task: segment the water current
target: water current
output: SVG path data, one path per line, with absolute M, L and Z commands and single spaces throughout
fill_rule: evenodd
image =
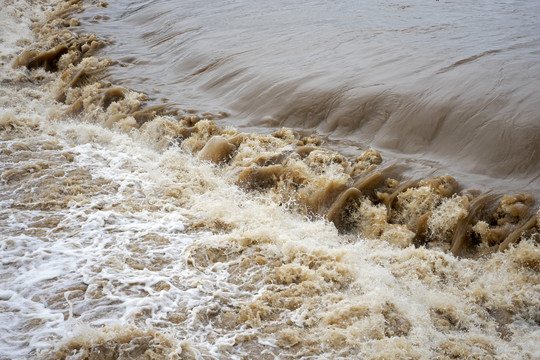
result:
M 540 162 L 540 19 L 540 4 L 528 1 L 299 1 L 114 1 L 47 1 L 0 0 L 0 321 L 0 359 L 540 359 L 540 213 L 538 209 Z
M 157 1 L 116 1 L 104 11 L 97 9 L 82 16 L 83 28 L 111 41 L 113 45 L 104 49 L 103 54 L 119 62 L 110 72 L 122 84 L 145 92 L 154 99 L 179 104 L 185 108 L 230 112 L 231 116 L 225 123 L 238 127 L 251 126 L 251 130 L 264 133 L 266 127 L 288 126 L 329 136 L 338 150 L 348 152 L 348 148 L 373 146 L 405 161 L 413 159 L 417 165 L 460 174 L 461 182 L 476 185 L 493 182 L 501 189 L 511 178 L 514 192 L 519 184 L 529 191 L 538 191 L 540 180 L 540 98 L 537 93 L 540 88 L 540 3 L 528 1 L 408 1 L 304 1 L 300 3 L 288 1 L 257 2 L 247 1 Z

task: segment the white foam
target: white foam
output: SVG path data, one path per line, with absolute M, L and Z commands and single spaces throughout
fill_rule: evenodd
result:
M 103 179 L 102 192 L 90 193 L 81 201 L 73 201 L 54 214 L 62 218 L 57 226 L 38 236 L 28 234 L 28 225 L 35 217 L 49 215 L 47 211 L 21 209 L 8 215 L 6 208 L 0 212 L 11 232 L 23 231 L 27 234 L 11 237 L 9 243 L 3 243 L 3 261 L 1 305 L 5 308 L 1 330 L 10 335 L 1 343 L 0 354 L 15 354 L 22 357 L 51 347 L 50 339 L 67 339 L 81 326 L 110 326 L 116 323 L 168 329 L 179 339 L 189 338 L 201 352 L 217 358 L 224 353 L 234 353 L 235 336 L 250 334 L 254 329 L 240 328 L 224 332 L 201 321 L 208 313 L 224 307 L 223 298 L 234 308 L 257 300 L 275 285 L 262 282 L 247 290 L 231 280 L 230 263 L 218 261 L 207 267 L 188 267 L 186 250 L 194 244 L 219 246 L 231 238 L 273 239 L 265 249 L 267 256 L 274 254 L 284 260 L 296 253 L 345 254 L 343 261 L 353 271 L 354 279 L 343 300 L 329 305 L 328 312 L 356 303 L 376 309 L 390 302 L 401 316 L 412 324 L 408 336 L 412 343 L 430 342 L 431 348 L 447 340 L 447 335 L 435 328 L 429 315 L 433 308 L 455 307 L 468 331 L 486 336 L 495 344 L 500 343 L 495 328 L 481 328 L 482 321 L 475 313 L 479 308 L 462 295 L 462 284 L 478 281 L 478 271 L 482 263 L 460 261 L 449 255 L 430 250 L 400 249 L 364 238 L 345 243 L 333 226 L 323 221 L 308 222 L 270 202 L 249 196 L 221 177 L 215 168 L 175 149 L 171 149 L 161 154 L 125 135 L 112 132 L 91 124 L 56 123 L 56 139 L 64 151 L 76 154 L 73 162 L 60 165 L 66 170 L 85 169 L 93 180 Z M 427 262 L 446 263 L 449 270 L 460 268 L 460 278 L 445 284 L 431 283 L 418 277 L 424 266 L 415 259 L 424 255 Z M 189 228 L 186 216 L 204 219 L 226 219 L 234 228 L 226 234 L 186 233 Z M 164 187 L 175 184 L 193 192 L 194 201 L 188 209 L 162 195 Z M 302 326 L 315 314 L 302 306 L 298 309 L 282 312 L 283 319 Z M 493 346 L 507 353 L 519 353 L 518 346 L 532 352 L 533 346 L 525 341 L 518 344 L 507 343 Z M 499 274 L 484 274 L 481 282 L 491 287 L 510 281 Z M 188 181 L 200 176 L 211 185 L 197 194 Z M 277 346 L 275 336 L 258 334 L 258 343 L 271 349 Z M 168 315 L 181 312 L 187 318 L 180 327 L 169 322 Z M 358 322 L 355 326 L 379 326 L 382 318 L 372 317 Z M 30 319 L 39 319 L 40 325 L 29 329 L 25 322 Z M 91 131 L 95 141 L 84 145 L 81 140 Z M 428 357 L 435 354 L 428 347 L 423 350 Z M 88 288 L 83 292 L 77 289 L 81 286 Z

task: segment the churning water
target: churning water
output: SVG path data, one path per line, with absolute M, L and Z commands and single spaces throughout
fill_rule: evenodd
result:
M 540 169 L 540 95 L 540 3 L 533 1 L 395 1 L 204 1 L 163 1 L 115 1 L 105 11 L 98 9 L 83 15 L 84 29 L 114 42 L 102 52 L 120 63 L 109 72 L 123 84 L 145 92 L 159 101 L 164 98 L 183 107 L 230 112 L 232 117 L 227 123 L 236 127 L 253 126 L 287 126 L 331 136 L 339 150 L 349 145 L 371 146 L 414 158 L 420 164 L 428 160 L 443 161 L 438 167 L 509 180 L 538 188 Z
M 532 359 L 540 357 L 540 216 L 537 199 L 540 194 L 540 3 L 528 1 L 281 1 L 114 1 L 45 1 L 1 0 L 0 68 L 0 359 Z

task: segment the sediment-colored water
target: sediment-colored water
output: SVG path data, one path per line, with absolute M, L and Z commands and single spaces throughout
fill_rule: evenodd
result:
M 39 5 L 21 0 L 2 1 L 0 112 L 0 359 L 461 359 L 534 359 L 540 357 L 540 267 L 538 193 L 539 126 L 534 88 L 538 83 L 535 5 L 518 2 L 480 2 L 464 13 L 457 2 L 410 3 L 411 7 L 384 2 L 368 6 L 311 1 L 300 5 L 159 1 L 110 3 L 48 0 Z M 508 19 L 524 25 L 497 33 L 509 8 Z M 472 27 L 478 32 L 477 45 L 460 37 Z M 481 10 L 492 10 L 491 20 L 474 21 Z M 426 56 L 420 60 L 409 54 L 419 48 Z M 332 58 L 322 56 L 332 43 Z M 437 65 L 441 52 L 448 58 Z
M 504 191 L 538 191 L 540 168 L 540 118 L 536 112 L 539 107 L 540 69 L 538 62 L 540 51 L 540 3 L 528 1 L 483 1 L 472 4 L 461 1 L 409 1 L 405 4 L 393 1 L 309 1 L 299 4 L 283 1 L 253 4 L 247 1 L 182 1 L 154 1 L 144 2 L 124 0 L 112 3 L 106 9 L 96 8 L 81 15 L 82 30 L 98 34 L 112 43 L 100 53 L 120 63 L 109 70 L 114 79 L 124 85 L 144 92 L 159 104 L 165 99 L 185 109 L 231 113 L 222 123 L 261 133 L 268 133 L 268 128 L 291 127 L 329 137 L 335 149 L 351 155 L 370 146 L 384 152 L 384 158 L 396 158 L 410 164 L 409 176 L 424 177 L 432 169 L 460 176 L 460 183 L 476 187 L 492 183 Z

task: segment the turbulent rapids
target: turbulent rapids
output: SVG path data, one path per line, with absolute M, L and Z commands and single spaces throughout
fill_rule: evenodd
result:
M 367 148 L 350 157 L 333 150 L 321 135 L 283 127 L 269 134 L 243 132 L 219 123 L 229 114 L 181 109 L 166 103 L 149 105 L 147 95 L 111 82 L 106 72 L 117 63 L 94 55 L 107 47 L 105 40 L 78 31 L 77 14 L 89 7 L 107 7 L 106 2 L 48 1 L 38 7 L 21 0 L 4 0 L 2 20 L 10 26 L 4 33 L 1 63 L 3 74 L 0 92 L 0 248 L 3 254 L 0 275 L 0 359 L 299 359 L 475 358 L 537 359 L 540 336 L 540 214 L 536 198 L 523 192 L 501 194 L 495 187 L 471 191 L 449 173 L 407 179 L 400 162 L 385 158 L 374 148 Z

